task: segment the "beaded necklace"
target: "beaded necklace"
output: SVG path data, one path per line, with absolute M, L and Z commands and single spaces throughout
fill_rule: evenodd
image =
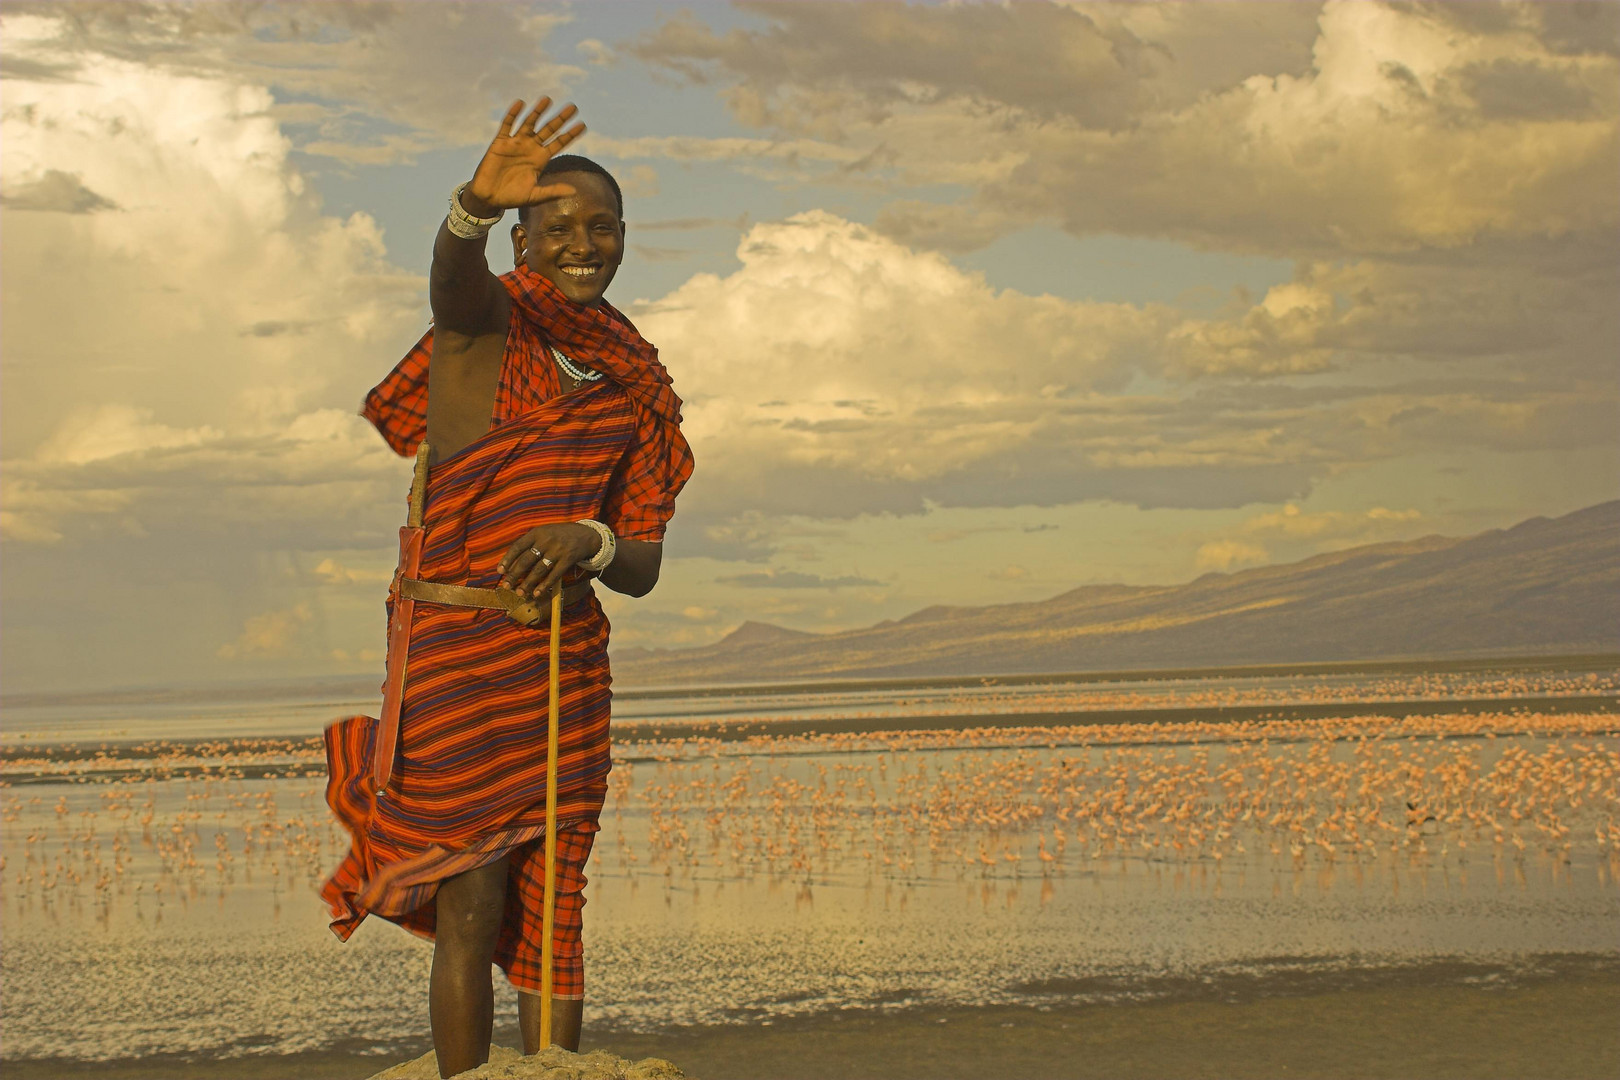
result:
M 553 346 L 549 349 L 563 371 L 578 383 L 584 383 L 593 382 L 603 378 L 603 373 L 591 370 L 576 364 Z

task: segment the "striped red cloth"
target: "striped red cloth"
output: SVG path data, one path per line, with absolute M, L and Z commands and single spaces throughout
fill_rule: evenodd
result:
M 352 835 L 352 849 L 322 889 L 336 934 L 346 939 L 369 912 L 383 916 L 431 938 L 434 895 L 441 880 L 519 851 L 544 834 L 550 624 L 524 628 L 499 611 L 415 602 L 399 728 L 399 756 L 386 790 L 377 794 L 370 766 L 377 720 L 363 716 L 342 719 L 327 730 L 328 803 Z M 511 543 L 534 526 L 595 517 L 628 539 L 660 540 L 693 460 L 678 426 L 680 405 L 654 349 L 616 311 L 574 307 L 548 282 L 524 268 L 502 278 L 515 302 L 490 431 L 429 471 L 419 575 L 427 580 L 493 589 L 500 580 L 496 565 Z M 565 610 L 562 635 L 557 807 L 558 823 L 595 823 L 603 803 L 609 766 L 609 623 L 592 593 Z M 367 398 L 365 412 L 396 451 L 409 455 L 424 436 L 430 332 Z M 547 346 L 552 342 L 569 357 L 609 376 L 564 395 Z M 508 977 L 522 987 L 521 963 L 509 956 Z M 535 892 L 509 878 L 509 898 Z
M 674 499 L 692 473 L 694 457 L 679 428 L 681 403 L 654 346 L 645 340 L 627 317 L 604 301 L 592 309 L 570 303 L 552 282 L 523 265 L 499 278 L 513 300 L 507 352 L 494 406 L 494 425 L 525 414 L 560 391 L 560 381 L 546 348 L 548 342 L 574 361 L 606 374 L 628 394 L 636 418 L 638 438 L 633 459 L 627 462 L 615 497 L 642 510 L 618 536 L 632 539 L 661 540 L 663 523 L 673 514 Z M 428 371 L 433 335 L 431 328 L 382 382 L 367 395 L 362 411 L 399 455 L 412 456 L 426 433 Z

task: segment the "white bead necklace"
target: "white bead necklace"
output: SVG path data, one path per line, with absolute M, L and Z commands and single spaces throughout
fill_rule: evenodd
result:
M 553 346 L 551 345 L 550 350 L 556 361 L 566 374 L 579 383 L 593 382 L 603 378 L 603 373 L 591 370 L 577 365 Z

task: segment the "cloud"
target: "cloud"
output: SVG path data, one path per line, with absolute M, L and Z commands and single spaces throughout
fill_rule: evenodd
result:
M 727 82 L 727 102 L 744 122 L 840 137 L 852 121 L 880 119 L 907 105 L 963 102 L 1011 104 L 1040 118 L 1071 117 L 1102 127 L 1118 126 L 1154 103 L 1185 103 L 1210 86 L 1235 81 L 1261 64 L 1299 65 L 1314 12 L 1305 4 L 1280 12 L 1270 5 L 1221 5 L 1242 11 L 1220 14 L 1174 11 L 1142 16 L 1127 9 L 1138 5 L 974 4 L 939 6 L 881 4 L 840 7 L 754 3 L 741 6 L 768 21 L 766 28 L 715 34 L 690 14 L 676 16 L 627 46 L 633 55 L 697 83 Z M 1226 37 L 1225 50 L 1206 41 L 1214 33 Z M 1194 60 L 1177 64 L 1184 47 Z
M 117 208 L 116 203 L 85 187 L 80 177 L 57 169 L 46 169 L 37 179 L 17 179 L 0 194 L 0 205 L 19 210 L 80 214 Z
M 865 152 L 814 139 L 761 139 L 733 136 L 698 136 L 694 135 L 615 137 L 588 131 L 581 139 L 578 149 L 595 157 L 632 161 L 643 159 L 662 159 L 684 164 L 724 163 L 744 174 L 772 181 L 838 178 L 858 172 L 869 155 Z
M 402 163 L 431 148 L 485 143 L 494 129 L 499 106 L 515 87 L 548 87 L 561 94 L 584 70 L 546 58 L 545 41 L 568 17 L 514 4 L 481 5 L 474 10 L 458 3 L 127 3 L 74 5 L 66 12 L 57 4 L 9 4 L 5 21 L 8 49 L 22 52 L 23 71 L 8 57 L 7 74 L 66 82 L 82 78 L 108 59 L 186 77 L 233 80 L 271 88 L 301 150 L 359 164 Z M 423 78 L 417 58 L 432 56 L 433 78 Z
M 1227 507 L 1301 499 L 1320 478 L 1349 464 L 1469 447 L 1522 449 L 1608 445 L 1617 389 L 1595 364 L 1620 338 L 1610 307 L 1599 302 L 1613 268 L 1551 277 L 1534 258 L 1518 273 L 1459 272 L 1438 285 L 1432 266 L 1379 260 L 1303 265 L 1295 279 L 1213 317 L 1191 317 L 1166 305 L 1080 302 L 997 289 L 936 253 L 915 250 L 848 220 L 818 211 L 753 226 L 736 249 L 741 268 L 728 275 L 699 274 L 661 300 L 637 305 L 631 313 L 664 354 L 687 402 L 687 429 L 702 465 L 684 497 L 671 553 L 762 559 L 780 542 L 782 521 L 922 512 L 925 506 L 1052 506 L 1105 498 L 1143 507 Z
M 1423 514 L 1414 508 L 1398 509 L 1376 506 L 1364 511 L 1306 511 L 1292 502 L 1277 510 L 1253 516 L 1229 531 L 1230 535 L 1201 543 L 1195 555 L 1195 567 L 1200 570 L 1228 571 L 1239 566 L 1267 564 L 1278 557 L 1297 558 L 1386 540 L 1408 538 L 1424 530 Z
M 613 49 L 598 39 L 591 38 L 580 41 L 574 48 L 591 64 L 597 66 L 608 66 L 618 62 L 618 57 Z
M 175 74 L 105 55 L 84 64 L 70 82 L 7 78 L 0 182 L 9 193 L 41 177 L 67 177 L 117 203 L 117 210 L 62 215 L 33 202 L 8 200 L 3 211 L 7 390 L 28 400 L 29 409 L 8 408 L 4 436 L 8 539 L 61 537 L 72 514 L 141 516 L 141 500 L 158 499 L 182 519 L 217 520 L 234 509 L 259 522 L 265 484 L 305 485 L 321 469 L 362 483 L 382 479 L 386 456 L 352 413 L 360 395 L 416 332 L 422 284 L 387 261 L 377 225 L 362 213 L 343 219 L 326 216 L 289 160 L 290 143 L 266 111 L 271 101 L 263 88 L 225 78 Z M 60 21 L 7 12 L 8 48 L 53 53 Z M 172 505 L 187 491 L 180 478 L 197 481 L 190 509 Z
M 1263 564 L 1269 561 L 1269 553 L 1264 546 L 1249 542 L 1233 540 L 1208 541 L 1200 546 L 1195 555 L 1195 567 L 1200 571 L 1214 570 L 1224 572 L 1238 566 Z
M 746 230 L 750 222 L 750 215 L 746 212 L 734 218 L 700 217 L 645 221 L 634 222 L 634 228 L 638 231 L 691 230 L 714 228 L 724 228 L 739 232 Z
M 392 582 L 393 571 L 389 569 L 358 569 L 347 566 L 330 557 L 325 557 L 312 569 L 312 576 L 323 584 L 340 586 L 357 584 L 370 586 Z
M 716 577 L 716 582 L 748 588 L 793 589 L 833 589 L 852 586 L 882 586 L 882 582 L 872 579 L 854 575 L 830 577 L 801 572 L 772 570 Z
M 1456 248 L 1492 236 L 1535 237 L 1614 227 L 1620 220 L 1614 177 L 1620 165 L 1620 66 L 1605 35 L 1613 14 L 1591 15 L 1584 29 L 1554 5 L 1515 5 L 1469 21 L 1442 6 L 1335 2 L 1324 5 L 951 5 L 759 5 L 765 28 L 717 34 L 690 18 L 672 20 L 632 48 L 644 60 L 695 80 L 719 83 L 736 119 L 785 139 L 812 137 L 863 157 L 882 147 L 885 172 L 895 184 L 967 184 L 970 198 L 941 206 L 902 196 L 880 219 L 886 232 L 908 243 L 962 250 L 1032 223 L 1052 221 L 1077 234 L 1108 232 L 1159 237 L 1222 250 L 1329 256 Z
M 386 261 L 380 230 L 368 216 L 326 217 L 289 159 L 291 144 L 266 112 L 270 96 L 261 88 L 229 80 L 176 75 L 106 56 L 66 84 L 7 79 L 0 181 L 6 188 L 52 172 L 79 177 L 85 187 L 117 202 L 119 211 L 64 215 L 5 205 L 4 272 L 7 375 L 12 387 L 24 386 L 34 408 L 8 413 L 4 445 L 7 459 L 34 448 L 73 411 L 107 402 L 152 411 L 162 423 L 178 429 L 258 422 L 276 427 L 310 407 L 353 404 L 386 355 L 378 343 L 404 339 L 418 317 L 422 283 Z M 294 330 L 308 330 L 294 347 L 283 339 Z
M 636 165 L 625 171 L 618 179 L 625 195 L 635 197 L 653 197 L 659 193 L 660 185 L 658 171 L 652 167 L 645 165 Z
M 278 657 L 291 653 L 305 625 L 312 620 L 312 612 L 307 604 L 300 604 L 293 607 L 260 614 L 247 619 L 239 638 L 218 647 L 217 656 L 226 660 Z
M 1289 504 L 1279 511 L 1260 515 L 1250 519 L 1241 526 L 1241 531 L 1248 536 L 1270 536 L 1300 539 L 1348 541 L 1359 544 L 1367 533 L 1389 525 L 1401 525 L 1421 519 L 1422 513 L 1416 509 L 1394 510 L 1383 507 L 1375 507 L 1360 513 L 1329 511 L 1310 513 L 1302 511 L 1297 505 Z

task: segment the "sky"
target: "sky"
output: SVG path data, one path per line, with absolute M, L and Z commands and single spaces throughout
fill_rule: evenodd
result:
M 383 613 L 410 470 L 356 414 L 360 400 L 426 328 L 429 248 L 452 187 L 466 179 L 513 98 L 573 100 L 591 130 L 573 147 L 611 168 L 625 187 L 628 255 L 608 295 L 658 347 L 681 395 L 697 468 L 669 528 L 661 583 L 641 600 L 602 592 L 617 646 L 682 647 L 711 643 L 749 619 L 818 632 L 866 625 L 932 605 L 1036 600 L 1090 583 L 1170 584 L 1371 542 L 1474 533 L 1619 497 L 1620 7 L 1611 4 L 1335 3 L 5 4 L 0 19 L 0 672 L 7 693 L 382 672 Z M 498 270 L 512 258 L 500 225 L 488 248 Z

